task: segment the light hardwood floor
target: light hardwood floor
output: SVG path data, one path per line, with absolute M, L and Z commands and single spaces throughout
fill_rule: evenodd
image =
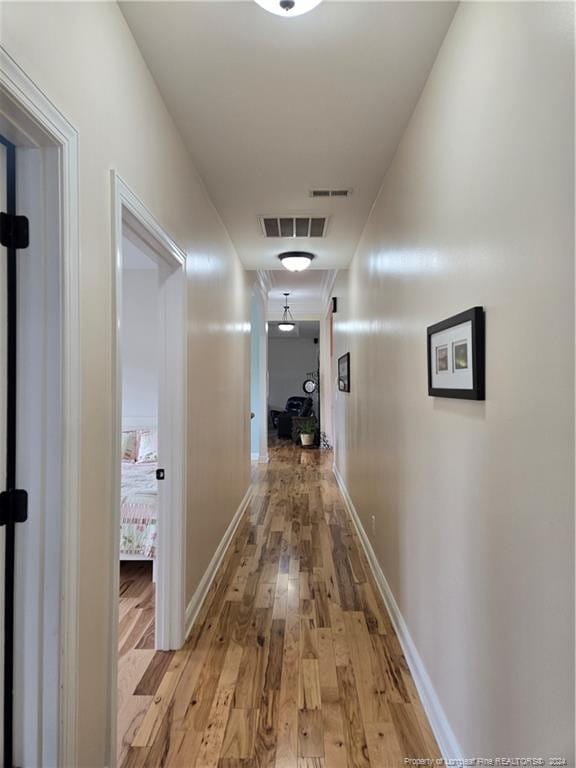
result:
M 259 466 L 254 475 L 254 495 L 185 647 L 173 654 L 157 654 L 147 646 L 128 650 L 123 676 L 124 688 L 119 723 L 121 768 L 381 768 L 404 765 L 405 758 L 436 758 L 440 757 L 393 628 L 380 599 L 331 470 L 332 454 L 279 443 L 272 445 L 270 464 Z M 123 634 L 125 649 L 146 621 L 141 615 Z

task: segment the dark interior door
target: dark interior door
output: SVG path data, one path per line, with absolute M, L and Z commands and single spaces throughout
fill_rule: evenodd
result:
M 17 342 L 17 251 L 28 244 L 27 220 L 16 216 L 16 147 L 0 136 L 0 274 L 0 315 L 0 411 L 0 527 L 2 531 L 3 544 L 0 556 L 0 572 L 3 576 L 2 647 L 3 694 L 2 698 L 3 740 L 3 768 L 13 768 L 13 669 L 14 647 L 14 566 L 16 525 L 27 518 L 27 493 L 16 488 L 16 402 Z
M 6 426 L 7 404 L 7 300 L 6 277 L 7 251 L 4 246 L 0 244 L 0 491 L 5 490 L 6 486 L 5 467 L 6 467 L 7 431 Z M 1 718 L 0 722 L 4 722 L 4 635 L 4 602 L 5 580 L 4 568 L 5 536 L 5 529 L 2 525 L 0 529 L 0 708 Z M 0 142 L 0 211 L 7 211 L 7 147 Z M 0 755 L 4 752 L 3 724 L 0 730 Z

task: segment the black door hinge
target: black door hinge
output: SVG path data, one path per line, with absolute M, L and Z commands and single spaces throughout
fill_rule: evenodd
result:
M 26 249 L 29 245 L 29 221 L 27 217 L 23 216 L 19 216 L 2 212 L 0 215 L 0 244 L 6 248 L 19 249 Z
M 11 522 L 16 523 L 21 523 L 26 521 L 28 516 L 28 495 L 25 490 L 11 489 L 0 493 L 0 526 L 5 525 Z

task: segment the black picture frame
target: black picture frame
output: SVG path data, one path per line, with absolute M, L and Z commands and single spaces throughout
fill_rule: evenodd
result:
M 481 401 L 485 399 L 485 315 L 484 308 L 479 305 L 433 325 L 427 328 L 427 357 L 428 379 L 428 396 L 465 399 Z M 462 324 L 471 321 L 472 359 L 472 389 L 440 388 L 433 386 L 433 375 L 432 344 L 431 337 L 436 334 Z
M 338 358 L 338 391 L 349 393 L 350 391 L 350 353 L 347 353 Z

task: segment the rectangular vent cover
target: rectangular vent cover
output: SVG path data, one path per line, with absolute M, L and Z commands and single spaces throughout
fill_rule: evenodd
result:
M 321 217 L 293 216 L 291 217 L 260 217 L 260 220 L 264 234 L 269 238 L 320 238 L 326 235 L 327 217 Z
M 353 191 L 350 189 L 311 189 L 310 192 L 310 197 L 315 198 L 331 198 L 329 197 L 345 198 L 349 197 Z

